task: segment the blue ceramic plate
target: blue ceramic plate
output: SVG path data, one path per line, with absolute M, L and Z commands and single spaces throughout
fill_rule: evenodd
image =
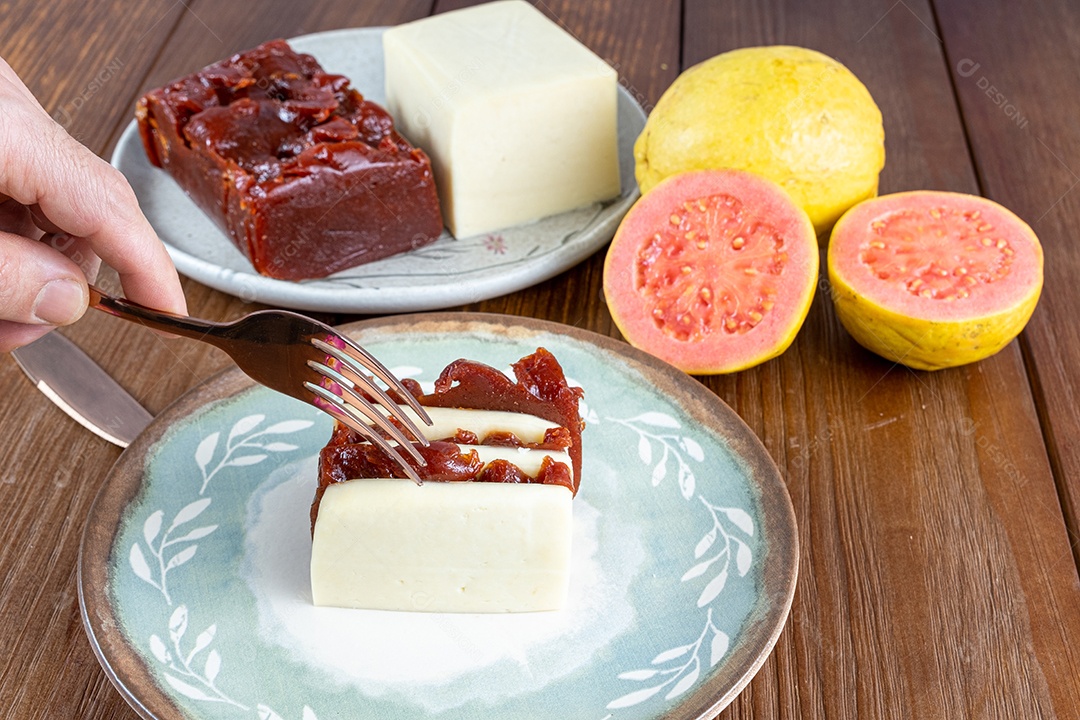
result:
M 585 387 L 584 477 L 575 503 L 573 572 L 568 606 L 560 612 L 500 615 L 457 615 L 350 610 L 312 607 L 309 586 L 309 508 L 316 483 L 316 455 L 329 436 L 331 421 L 311 407 L 256 386 L 234 369 L 217 376 L 166 410 L 118 460 L 90 514 L 80 560 L 80 592 L 86 629 L 106 672 L 126 699 L 146 718 L 259 718 L 266 720 L 465 718 L 631 720 L 711 718 L 747 684 L 774 645 L 788 612 L 796 580 L 797 538 L 793 514 L 783 481 L 758 440 L 730 409 L 695 380 L 619 342 L 560 325 L 504 316 L 445 314 L 381 320 L 349 326 L 350 333 L 400 375 L 431 383 L 444 366 L 462 356 L 503 368 L 542 345 L 556 354 L 571 381 Z
M 123 132 L 111 162 L 125 174 L 137 194 L 140 205 L 168 249 L 179 271 L 209 286 L 249 301 L 308 310 L 379 314 L 441 309 L 506 294 L 548 279 L 592 255 L 611 239 L 622 217 L 639 196 L 634 174 L 633 144 L 645 125 L 645 112 L 621 85 L 618 89 L 618 137 L 622 190 L 619 198 L 485 235 L 456 239 L 446 232 L 434 243 L 414 251 L 343 271 L 324 279 L 293 282 L 259 276 L 234 244 L 187 196 L 165 172 L 149 165 L 134 122 Z M 289 40 L 294 49 L 314 55 L 328 71 L 346 75 L 364 96 L 382 105 L 385 101 L 381 27 L 326 31 Z

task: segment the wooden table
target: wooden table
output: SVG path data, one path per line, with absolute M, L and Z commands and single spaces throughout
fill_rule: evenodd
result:
M 1080 322 L 1080 245 L 1074 236 L 1080 223 L 1080 7 L 1069 0 L 1025 4 L 1000 0 L 818 0 L 656 0 L 634 4 L 587 0 L 539 0 L 539 7 L 617 67 L 622 82 L 648 110 L 681 69 L 735 46 L 787 43 L 816 48 L 841 60 L 865 82 L 884 113 L 888 156 L 881 192 L 928 188 L 980 193 L 1007 205 L 1034 226 L 1046 251 L 1046 292 L 1024 336 L 996 356 L 972 366 L 933 373 L 912 372 L 863 351 L 843 332 L 823 288 L 796 343 L 782 357 L 737 375 L 701 379 L 757 432 L 785 475 L 799 523 L 801 570 L 790 620 L 764 668 L 722 716 L 726 718 L 1071 718 L 1080 713 L 1080 589 L 1077 572 L 1080 495 Z M 76 592 L 76 563 L 83 518 L 119 450 L 85 431 L 33 390 L 9 357 L 0 357 L 0 513 L 0 716 L 7 718 L 134 718 L 99 667 L 82 629 Z M 259 4 L 177 0 L 36 3 L 0 1 L 0 51 L 58 120 L 91 149 L 107 156 L 141 91 L 267 39 L 341 27 L 393 24 L 449 9 L 455 2 L 271 1 Z M 222 354 L 192 341 L 167 341 L 93 313 L 66 332 L 154 413 L 228 363 Z M 460 309 L 541 317 L 617 337 L 601 292 L 602 253 L 534 288 Z M 184 281 L 192 313 L 224 320 L 254 309 L 242 300 Z

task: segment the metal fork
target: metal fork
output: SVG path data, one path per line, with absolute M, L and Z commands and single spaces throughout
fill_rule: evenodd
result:
M 154 310 L 131 301 L 110 296 L 90 285 L 90 306 L 107 313 L 158 330 L 209 343 L 227 353 L 244 373 L 262 385 L 309 403 L 339 420 L 388 454 L 417 484 L 422 483 L 415 469 L 401 454 L 402 449 L 419 464 L 426 463 L 409 438 L 389 419 L 394 418 L 423 446 L 429 445 L 424 435 L 410 418 L 375 380 L 377 378 L 399 394 L 426 424 L 431 424 L 430 418 L 414 397 L 386 367 L 360 346 L 323 323 L 293 312 L 276 310 L 258 311 L 226 324 Z M 395 446 L 377 432 L 376 427 L 393 439 Z

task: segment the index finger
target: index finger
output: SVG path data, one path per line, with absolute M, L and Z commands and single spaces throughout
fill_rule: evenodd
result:
M 176 271 L 162 243 L 140 210 L 135 194 L 121 173 L 69 136 L 58 124 L 21 103 L 14 104 L 0 125 L 0 146 L 5 152 L 4 162 L 0 164 L 0 191 L 26 206 L 37 204 L 48 219 L 66 233 L 86 239 L 99 257 L 118 272 L 126 295 L 141 304 L 175 313 L 186 313 L 186 304 Z
M 9 90 L 19 93 L 43 113 L 46 113 L 32 93 L 21 80 L 18 75 L 4 59 L 0 56 L 0 79 L 10 85 Z

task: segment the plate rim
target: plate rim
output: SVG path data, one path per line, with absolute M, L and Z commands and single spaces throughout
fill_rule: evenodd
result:
M 719 433 L 745 464 L 760 505 L 761 532 L 769 541 L 759 595 L 771 599 L 761 616 L 750 615 L 740 633 L 741 642 L 723 662 L 734 668 L 732 681 L 722 674 L 704 682 L 674 708 L 655 719 L 711 720 L 747 686 L 771 654 L 788 619 L 794 597 L 799 567 L 800 545 L 794 508 L 780 471 L 758 436 L 724 400 L 684 372 L 619 340 L 584 329 L 536 318 L 490 313 L 440 312 L 375 318 L 338 326 L 363 345 L 365 334 L 404 332 L 484 332 L 512 337 L 542 333 L 566 336 L 627 360 L 629 365 L 659 389 L 678 388 L 679 407 L 691 417 L 710 418 L 712 431 Z M 78 552 L 77 585 L 81 619 L 91 647 L 106 676 L 129 705 L 145 720 L 169 720 L 188 717 L 161 687 L 119 627 L 108 596 L 108 580 L 120 524 L 115 520 L 143 490 L 147 452 L 179 421 L 212 402 L 225 401 L 258 385 L 234 366 L 220 370 L 184 393 L 155 417 L 110 468 L 88 512 Z M 118 506 L 118 512 L 104 512 L 102 508 Z
M 600 204 L 598 214 L 607 212 L 611 206 L 619 208 L 598 222 L 592 232 L 601 238 L 559 254 L 559 262 L 522 264 L 508 273 L 497 269 L 495 275 L 503 280 L 502 285 L 490 280 L 467 295 L 454 291 L 460 283 L 444 283 L 405 301 L 389 299 L 400 287 L 389 290 L 377 287 L 331 287 L 306 290 L 304 282 L 281 280 L 263 276 L 251 269 L 236 271 L 194 255 L 161 238 L 162 242 L 177 268 L 185 276 L 225 293 L 250 301 L 309 311 L 355 313 L 396 313 L 439 310 L 465 303 L 477 302 L 515 292 L 543 282 L 579 264 L 603 247 L 613 236 L 621 219 L 641 195 L 636 182 L 624 193 Z M 391 26 L 330 29 L 287 38 L 286 42 L 338 41 L 360 35 L 380 35 Z M 123 129 L 109 157 L 109 164 L 120 170 L 121 156 L 128 151 L 139 133 L 137 119 L 132 119 Z M 617 113 L 621 113 L 624 102 L 643 127 L 647 115 L 639 102 L 621 83 L 617 82 Z M 628 160 L 619 155 L 620 165 Z M 513 279 L 509 284 L 504 281 L 508 275 Z M 224 241 L 232 241 L 223 233 Z

